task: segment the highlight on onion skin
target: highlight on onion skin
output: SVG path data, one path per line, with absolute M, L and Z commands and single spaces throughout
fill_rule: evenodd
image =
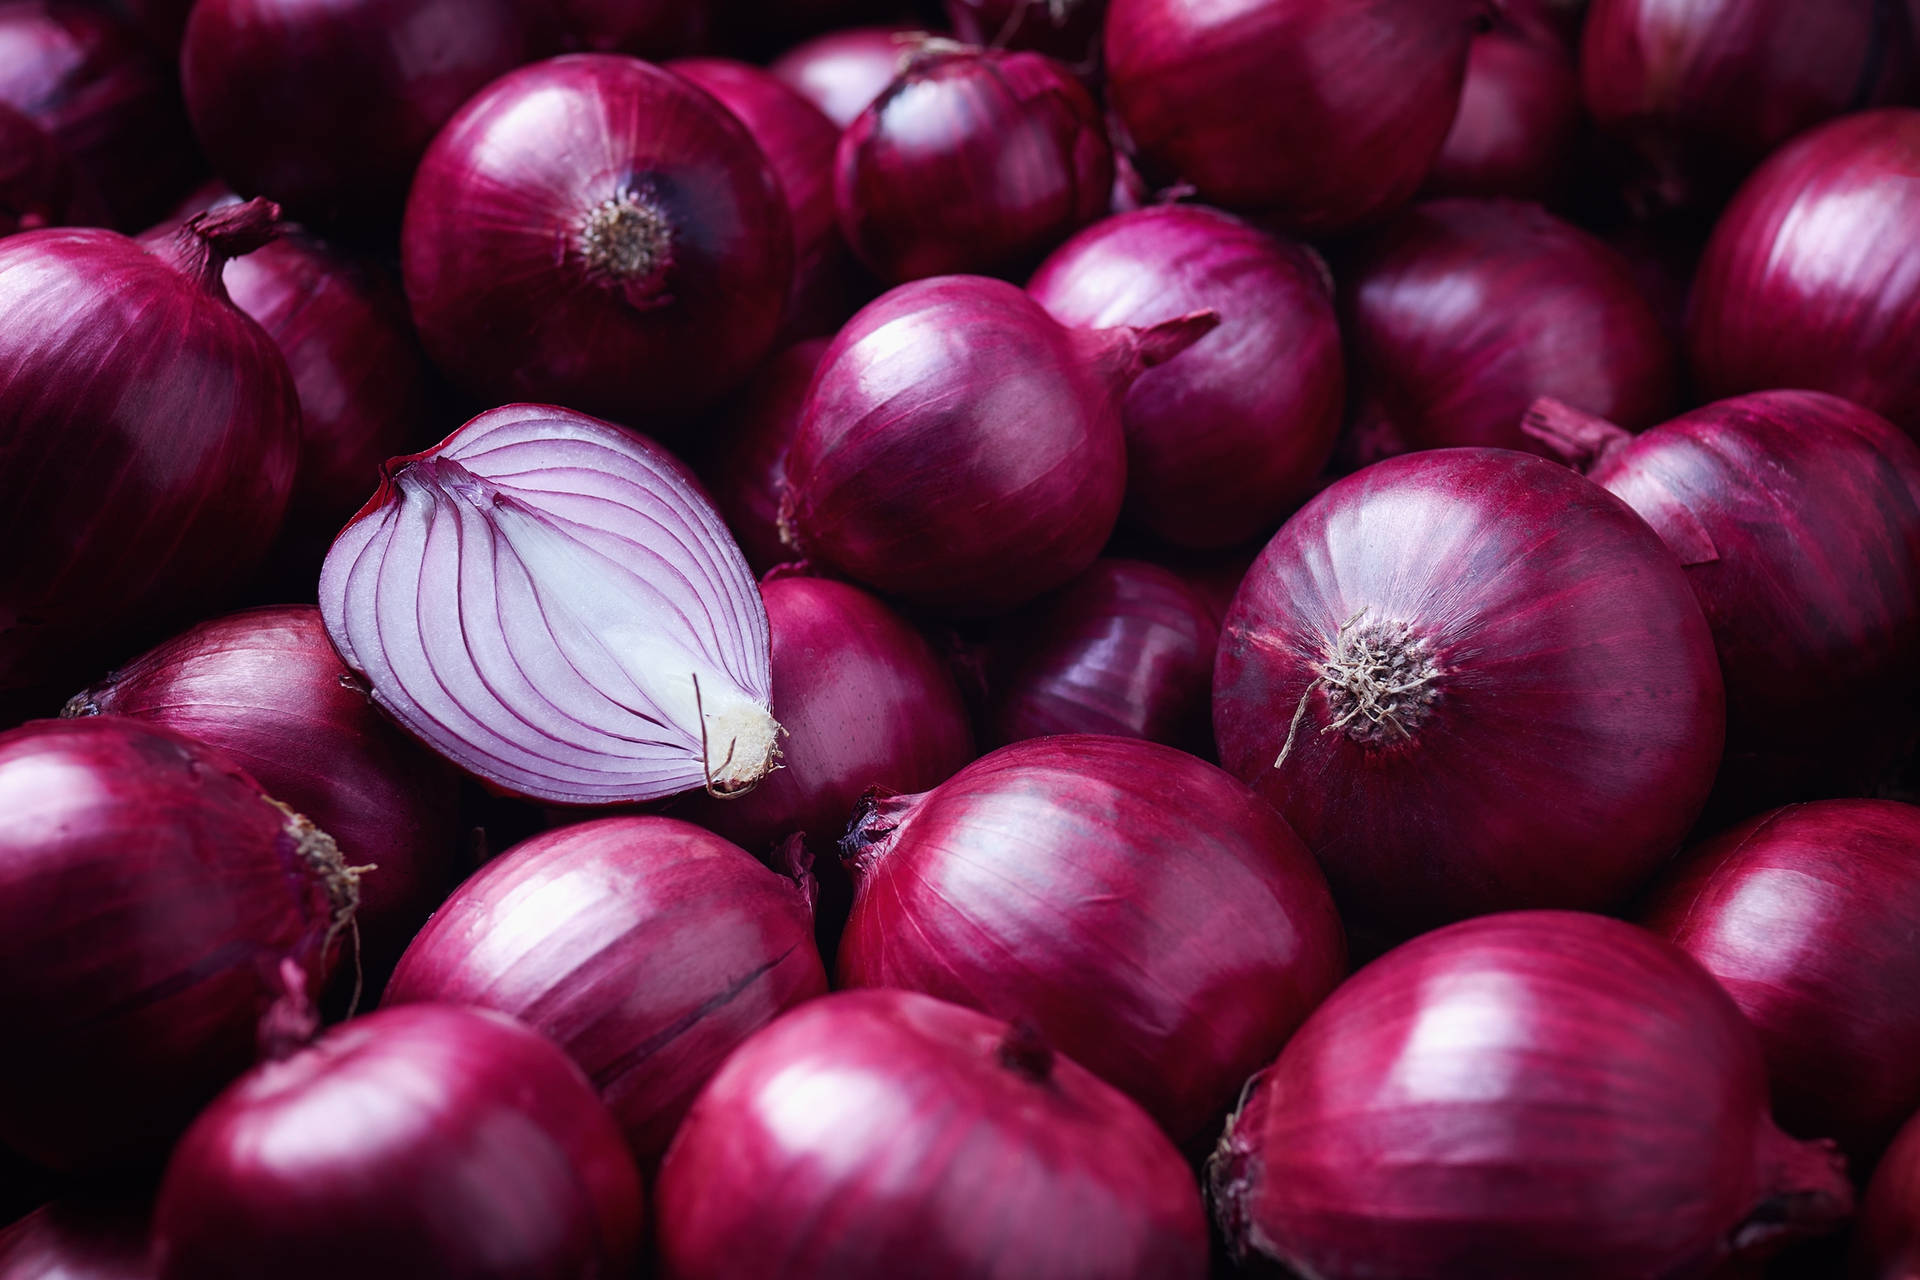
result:
M 901 26 L 870 26 L 828 32 L 794 46 L 772 61 L 768 70 L 818 107 L 838 128 L 845 130 L 891 84 L 914 49 L 928 40 L 930 33 L 921 28 Z
M 66 218 L 74 179 L 64 153 L 57 143 L 29 117 L 8 106 L 0 105 L 0 236 L 58 224 Z
M 1458 923 L 1400 946 L 1340 987 L 1253 1082 L 1208 1168 L 1215 1217 L 1236 1258 L 1262 1257 L 1327 1280 L 1443 1280 L 1483 1273 L 1596 1280 L 1706 1273 L 1722 1260 L 1835 1229 L 1853 1207 L 1844 1162 L 1828 1143 L 1796 1143 L 1771 1123 L 1764 1067 L 1751 1029 L 1712 979 L 1674 946 L 1620 921 L 1568 912 L 1515 912 Z
M 1852 1274 L 1863 1280 L 1906 1280 L 1920 1264 L 1920 1114 L 1904 1125 L 1875 1169 L 1862 1202 L 1854 1241 Z
M 11 1280 L 156 1280 L 148 1255 L 148 1205 L 75 1199 L 50 1202 L 0 1231 L 0 1274 Z
M 1565 37 L 1535 3 L 1510 3 L 1497 7 L 1486 30 L 1474 36 L 1457 112 L 1423 188 L 1425 194 L 1549 200 L 1560 193 L 1566 176 L 1567 154 L 1574 147 L 1582 122 L 1579 74 Z
M 755 574 L 761 574 L 792 559 L 793 552 L 781 539 L 779 512 L 786 481 L 786 456 L 804 409 L 806 394 L 830 340 L 821 337 L 792 345 L 773 356 L 753 374 L 738 395 L 716 413 L 710 425 L 712 443 L 698 464 L 700 476 Z
M 876 1280 L 897 1276 L 1103 1276 L 1201 1280 L 1209 1261 L 1204 1215 L 1185 1161 L 1136 1105 L 1025 1029 L 910 991 L 860 991 L 834 994 L 788 1014 L 741 1047 L 698 1099 L 663 1166 L 656 1197 L 661 1275 L 674 1280 L 739 1280 L 776 1274 L 795 1280 Z
M 841 848 L 857 885 L 854 907 L 837 959 L 840 985 L 913 989 L 1033 1026 L 1048 1043 L 1132 1097 L 1179 1143 L 1199 1138 L 1226 1113 L 1247 1076 L 1270 1058 L 1345 972 L 1345 940 L 1323 877 L 1307 851 L 1271 807 L 1214 766 L 1159 744 L 1092 735 L 1068 735 L 1020 742 L 992 753 L 921 796 L 876 796 L 862 806 Z
M 1722 756 L 1726 704 L 1711 632 L 1678 559 L 1625 503 L 1557 463 L 1501 449 L 1456 449 L 1417 453 L 1379 463 L 1330 486 L 1287 523 L 1247 573 L 1224 626 L 1214 683 L 1214 725 L 1223 765 L 1273 803 L 1321 861 L 1351 925 L 1361 921 L 1401 935 L 1465 916 L 1521 907 L 1605 908 L 1620 904 L 1678 848 L 1706 803 Z

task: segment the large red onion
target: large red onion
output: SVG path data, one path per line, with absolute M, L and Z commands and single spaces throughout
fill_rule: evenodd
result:
M 505 76 L 467 103 L 426 151 L 409 199 L 402 242 L 405 286 L 422 339 L 438 366 L 474 393 L 499 400 L 542 398 L 644 424 L 704 408 L 737 386 L 777 338 L 793 277 L 794 239 L 781 186 L 746 127 L 704 91 L 662 69 L 619 55 L 590 54 L 551 59 Z
M 1254 1083 L 1209 1166 L 1215 1215 L 1236 1256 L 1263 1256 L 1323 1280 L 1454 1280 L 1492 1276 L 1596 1280 L 1700 1275 L 1726 1257 L 1835 1227 L 1852 1206 L 1843 1163 L 1828 1144 L 1797 1143 L 1770 1121 L 1765 1072 L 1752 1031 L 1713 980 L 1675 947 L 1620 921 L 1568 912 L 1519 912 L 1461 923 L 1407 943 L 1360 972 L 1325 1003 Z
M 1121 413 L 1128 444 L 1128 515 L 1154 534 L 1180 546 L 1225 547 L 1265 535 L 1307 495 L 1339 431 L 1345 384 L 1339 334 L 1324 265 L 1308 248 L 1281 241 L 1224 214 L 1198 206 L 1163 205 L 1107 219 L 1083 231 L 1047 258 L 1027 287 L 1060 323 L 1078 328 L 1142 327 L 1206 308 L 1220 315 L 1220 328 L 1178 359 L 1142 375 L 1127 393 Z
M 1191 183 L 1211 203 L 1265 212 L 1292 231 L 1311 235 L 1341 230 L 1375 219 L 1413 196 L 1441 150 L 1459 98 L 1482 0 L 1112 0 L 1104 41 L 1112 102 L 1144 156 L 1159 168 Z
M 779 727 L 769 712 L 768 622 L 743 557 L 686 468 L 652 441 L 605 422 L 553 406 L 510 405 L 476 417 L 430 451 L 387 464 L 379 491 L 333 544 L 319 580 L 320 608 L 330 637 L 349 667 L 367 678 L 374 700 L 451 762 L 515 794 L 562 804 L 601 804 L 662 798 L 697 786 L 734 794 L 755 785 L 776 760 Z
M 907 1275 L 939 1280 L 986 1276 L 1115 1277 L 1197 1280 L 1208 1272 L 1205 1223 L 1190 1175 L 1172 1145 L 1128 1099 L 1027 1033 L 980 1014 L 907 991 L 865 991 L 832 995 L 788 1015 L 741 1047 L 698 1099 L 665 1162 L 657 1194 L 662 1280 L 880 1280 Z
M 400 213 L 415 168 L 436 133 L 468 98 L 534 52 L 528 24 L 513 0 L 198 0 L 187 24 L 181 66 L 187 104 L 197 134 L 222 179 L 243 195 L 266 195 L 282 203 L 292 215 L 323 227 L 346 224 L 365 230 L 385 229 Z
M 68 1169 L 141 1155 L 178 1132 L 201 1104 L 251 1060 L 258 1022 L 278 997 L 298 1003 L 307 982 L 323 976 L 358 903 L 356 880 L 329 836 L 269 797 L 225 755 L 169 731 L 117 717 L 34 722 L 0 736 L 0 972 L 0 1018 L 9 1029 L 9 1050 L 0 1057 L 0 1140 L 43 1164 Z
M 250 773 L 269 794 L 307 817 L 334 838 L 347 863 L 378 868 L 362 881 L 357 928 L 375 969 L 389 964 L 444 896 L 453 879 L 456 795 L 452 773 L 390 725 L 335 654 L 314 605 L 292 605 L 251 610 L 200 624 L 126 665 L 67 703 L 66 716 L 120 715 L 157 724 L 220 749 Z
M 153 627 L 211 600 L 256 563 L 279 526 L 294 482 L 299 416 L 294 384 L 272 339 L 230 303 L 220 277 L 225 260 L 259 247 L 276 233 L 274 206 L 262 201 L 204 214 L 154 253 L 111 231 L 41 230 L 0 239 L 0 541 L 15 549 L 0 568 L 0 692 L 27 689 L 94 668 Z
M 1336 894 L 1351 915 L 1395 931 L 1513 907 L 1603 907 L 1618 903 L 1675 851 L 1705 804 L 1723 751 L 1724 697 L 1710 630 L 1679 563 L 1656 534 L 1620 500 L 1561 466 L 1512 451 L 1456 448 L 1382 461 L 1327 488 L 1284 527 L 1248 573 L 1226 621 L 1214 679 L 1214 723 L 1223 765 L 1271 799 L 1324 864 Z
M 845 130 L 891 84 L 914 49 L 929 37 L 924 29 L 901 26 L 873 26 L 830 32 L 801 43 L 784 53 L 771 64 L 770 71 L 818 107 L 838 127 Z
M 693 52 L 706 43 L 710 24 L 710 0 L 519 0 L 522 11 L 543 37 L 570 51 L 620 52 L 654 60 Z
M 1698 269 L 1688 323 L 1693 373 L 1704 394 L 1721 397 L 1775 386 L 1829 391 L 1881 413 L 1912 434 L 1920 434 L 1920 362 L 1912 357 L 1920 338 L 1920 110 L 1891 109 L 1848 116 L 1812 131 L 1778 151 L 1744 185 L 1715 228 Z
M 1022 274 L 1064 237 L 1107 212 L 1114 179 L 1113 155 L 1099 107 L 1066 67 L 1039 54 L 972 49 L 936 41 L 910 55 L 899 76 L 840 136 L 833 187 L 841 230 L 852 249 L 881 279 L 893 283 L 953 273 Z
M 1369 246 L 1342 285 L 1343 326 L 1362 379 L 1378 412 L 1416 449 L 1475 444 L 1545 451 L 1521 431 L 1522 417 L 1534 399 L 1549 395 L 1635 430 L 1653 425 L 1668 413 L 1674 396 L 1674 354 L 1657 316 L 1637 287 L 1626 261 L 1600 240 L 1530 204 L 1500 200 L 1445 199 L 1420 204 Z
M 856 314 L 833 341 L 819 367 L 788 456 L 783 526 L 796 549 L 880 590 L 957 613 L 1002 612 L 1064 583 L 1091 563 L 1112 530 L 1122 505 L 1126 460 L 1119 408 L 1126 389 L 1141 373 L 1188 348 L 1218 322 L 1204 311 L 1143 329 L 1079 330 L 1061 326 L 1020 288 L 984 277 L 955 276 L 915 282 L 892 290 Z
M 350 1021 L 295 1055 L 260 1066 L 232 1086 L 200 1116 L 171 1156 L 154 1216 L 154 1249 L 160 1280 L 337 1280 L 348 1275 L 363 1280 L 611 1280 L 631 1274 L 638 1261 L 644 1216 L 641 1184 L 617 1127 L 580 1071 L 550 1041 L 496 1012 L 419 1004 Z
M 29 117 L 5 105 L 0 105 L 0 236 L 56 224 L 65 219 L 72 191 L 72 176 L 66 156 L 57 143 Z
M 1863 1201 L 1854 1246 L 1854 1276 L 1859 1280 L 1909 1280 L 1920 1271 L 1920 1114 L 1905 1124 L 1875 1171 Z
M 663 817 L 623 817 L 568 826 L 528 840 L 488 864 L 451 896 L 408 948 L 384 996 L 387 1007 L 427 1001 L 485 1007 L 514 1015 L 567 1050 L 598 1089 L 644 1168 L 656 1164 L 694 1096 L 737 1044 L 789 1007 L 826 993 L 826 975 L 814 944 L 810 886 L 772 872 L 732 843 L 687 823 Z
M 1741 396 L 1701 408 L 1639 436 L 1547 401 L 1528 413 L 1528 425 L 1641 515 L 1678 555 L 1711 627 L 1728 696 L 1727 752 L 1716 807 L 1739 817 L 1792 799 L 1867 793 L 1913 744 L 1915 729 L 1898 710 L 1920 694 L 1920 448 L 1879 415 L 1818 392 L 1780 391 Z
M 713 427 L 713 445 L 702 463 L 702 478 L 754 571 L 759 574 L 791 559 L 793 554 L 781 539 L 779 512 L 786 481 L 786 456 L 802 415 L 807 391 L 829 343 L 825 338 L 802 342 L 780 352 L 757 370 L 735 401 L 727 407 Z
M 924 795 L 875 797 L 863 806 L 842 847 L 857 884 L 854 908 L 837 960 L 842 985 L 917 989 L 1035 1027 L 1049 1043 L 1133 1097 L 1179 1142 L 1194 1139 L 1226 1112 L 1245 1078 L 1270 1058 L 1344 973 L 1344 939 L 1325 881 L 1300 842 L 1269 806 L 1214 766 L 1164 746 L 1123 738 L 1071 735 L 1023 742 L 994 752 Z
M 1084 74 L 1098 64 L 1107 0 L 944 0 L 943 9 L 958 38 L 974 45 L 1035 51 L 1056 58 Z
M 1920 956 L 1912 942 L 1920 933 L 1920 809 L 1889 800 L 1837 800 L 1792 806 L 1752 819 L 1714 839 L 1656 887 L 1638 918 L 1674 942 L 1716 976 L 1757 1029 L 1770 1071 L 1775 1114 L 1790 1133 L 1835 1138 L 1863 1166 L 1880 1153 L 1906 1118 L 1920 1108 L 1920 1013 L 1911 997 L 1920 986 Z
M 1562 35 L 1526 4 L 1500 9 L 1487 29 L 1474 37 L 1458 111 L 1424 186 L 1430 194 L 1546 200 L 1558 193 L 1582 119 L 1579 80 L 1574 60 Z
M 61 1201 L 48 1204 L 0 1232 L 0 1275 L 10 1280 L 155 1280 L 149 1256 L 146 1207 L 86 1201 Z

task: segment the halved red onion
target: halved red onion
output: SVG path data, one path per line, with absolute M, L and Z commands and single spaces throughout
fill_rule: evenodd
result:
M 553 406 L 511 405 L 477 416 L 432 450 L 388 463 L 378 493 L 339 536 L 320 575 L 320 607 L 330 637 L 348 665 L 369 680 L 373 699 L 452 763 L 515 794 L 567 805 L 653 800 L 701 785 L 731 794 L 756 784 L 776 760 L 778 725 L 770 715 L 767 619 L 744 559 L 688 470 L 655 443 L 611 424 Z
M 810 39 L 785 52 L 770 65 L 770 71 L 816 105 L 835 125 L 844 130 L 890 85 L 913 50 L 930 36 L 924 28 L 904 26 L 872 26 L 831 32 Z
M 148 1249 L 148 1205 L 86 1200 L 69 1200 L 52 1202 L 0 1231 L 0 1275 L 10 1280 L 155 1280 Z
M 1920 1114 L 1916 1114 L 1903 1128 L 1875 1170 L 1863 1200 L 1854 1247 L 1854 1276 L 1859 1280 L 1909 1280 L 1920 1271 Z
M 32 118 L 8 106 L 0 105 L 0 236 L 57 224 L 65 219 L 72 192 L 72 172 L 63 150 Z
M 1584 1280 L 1703 1275 L 1721 1260 L 1834 1229 L 1851 1209 L 1852 1193 L 1833 1145 L 1794 1142 L 1769 1120 L 1766 1074 L 1752 1031 L 1713 980 L 1676 947 L 1621 921 L 1567 912 L 1516 912 L 1458 924 L 1411 941 L 1369 966 L 1335 992 L 1251 1086 L 1208 1168 L 1216 1219 L 1237 1257 L 1261 1256 L 1322 1280 L 1447 1280 L 1486 1275 Z
M 1500 5 L 1487 29 L 1474 36 L 1458 111 L 1423 188 L 1430 194 L 1547 200 L 1559 192 L 1582 121 L 1578 69 L 1563 35 L 1536 13 L 1534 5 Z
M 1628 505 L 1560 465 L 1507 450 L 1452 449 L 1413 454 L 1376 464 L 1329 487 L 1284 526 L 1247 574 L 1225 624 L 1214 679 L 1214 723 L 1223 765 L 1272 801 L 1317 855 L 1349 916 L 1396 932 L 1512 907 L 1604 907 L 1618 904 L 1676 850 L 1706 803 L 1722 754 L 1726 704 L 1711 631 L 1677 558 Z
M 779 513 L 786 482 L 786 457 L 792 440 L 799 427 L 808 389 L 830 341 L 823 338 L 796 344 L 777 354 L 756 371 L 738 397 L 718 415 L 711 428 L 712 443 L 699 468 L 701 477 L 755 573 L 762 573 L 793 558 L 793 551 L 782 541 Z

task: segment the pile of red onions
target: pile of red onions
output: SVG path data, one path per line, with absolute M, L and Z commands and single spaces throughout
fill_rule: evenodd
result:
M 340 1280 L 398 1280 L 438 1275 L 486 1280 L 627 1276 L 638 1263 L 645 1215 L 640 1180 L 613 1120 L 576 1066 L 546 1038 L 497 1013 L 419 1004 L 372 1014 L 332 1031 L 304 1050 L 260 1066 L 232 1086 L 195 1121 L 170 1158 L 155 1212 L 153 1248 L 160 1280 Z
M 155 1280 L 148 1254 L 147 1209 L 110 1202 L 55 1201 L 0 1231 L 0 1274 L 11 1280 Z
M 784 349 L 759 368 L 733 403 L 716 416 L 712 445 L 700 468 L 703 481 L 754 572 L 761 573 L 790 560 L 794 552 L 782 541 L 779 512 L 786 485 L 786 455 L 800 421 L 811 381 L 829 344 L 827 339 L 814 339 Z
M 840 129 L 848 128 L 892 82 L 914 50 L 929 38 L 925 30 L 900 26 L 874 26 L 831 32 L 794 46 L 770 64 L 770 71 L 814 104 Z
M 1023 1029 L 922 995 L 895 990 L 835 994 L 788 1015 L 743 1045 L 702 1093 L 667 1156 L 656 1195 L 662 1280 L 728 1280 L 777 1275 L 793 1280 L 873 1280 L 904 1275 L 1154 1277 L 1158 1280 L 1198 1280 L 1207 1274 L 1207 1229 L 1190 1173 L 1168 1139 L 1125 1097 Z
M 1438 1280 L 1485 1274 L 1588 1280 L 1704 1274 L 1721 1260 L 1838 1224 L 1852 1207 L 1843 1162 L 1827 1144 L 1795 1143 L 1770 1121 L 1765 1073 L 1752 1031 L 1712 979 L 1676 948 L 1628 924 L 1572 912 L 1519 912 L 1461 923 L 1407 943 L 1353 977 L 1314 1015 L 1252 1086 L 1208 1170 L 1217 1220 L 1236 1256 L 1260 1255 L 1324 1280 Z
M 1854 1274 L 1861 1280 L 1908 1280 L 1920 1266 L 1920 1114 L 1906 1124 L 1877 1167 L 1861 1207 L 1854 1251 Z
M 31 118 L 7 106 L 0 105 L 0 236 L 55 224 L 64 219 L 70 200 L 72 177 L 64 152 Z
M 1681 566 L 1656 533 L 1619 500 L 1562 466 L 1507 450 L 1462 449 L 1422 452 L 1380 463 L 1327 488 L 1285 526 L 1250 569 L 1225 623 L 1215 673 L 1214 722 L 1223 765 L 1271 800 L 1320 859 L 1348 917 L 1397 931 L 1514 907 L 1604 907 L 1619 903 L 1676 850 L 1706 802 L 1722 753 L 1725 700 L 1711 633 Z
M 857 884 L 854 907 L 837 960 L 842 985 L 915 989 L 1035 1027 L 1047 1042 L 1134 1098 L 1179 1142 L 1200 1138 L 1226 1112 L 1245 1078 L 1270 1058 L 1344 973 L 1344 939 L 1325 881 L 1301 843 L 1268 805 L 1214 766 L 1157 744 L 1112 737 L 1062 736 L 1019 743 L 992 753 L 925 795 L 875 797 L 863 805 L 842 847 Z
M 367 679 L 375 702 L 451 762 L 511 793 L 563 804 L 601 804 L 661 798 L 702 785 L 718 793 L 739 793 L 758 783 L 777 759 L 779 727 L 770 712 L 767 618 L 742 555 L 686 467 L 650 440 L 605 422 L 553 406 L 510 405 L 476 417 L 431 451 L 388 463 L 378 492 L 334 543 L 319 579 L 320 608 L 329 636 L 347 665 Z
M 1564 37 L 1538 0 L 1503 0 L 1472 44 L 1459 107 L 1423 189 L 1432 194 L 1546 200 L 1559 193 L 1568 167 L 1568 155 L 1581 127 L 1580 87 L 1575 62 Z

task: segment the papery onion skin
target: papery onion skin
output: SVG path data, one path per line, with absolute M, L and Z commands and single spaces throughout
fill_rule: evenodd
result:
M 156 1280 L 148 1255 L 147 1207 L 74 1200 L 51 1202 L 0 1231 L 0 1274 L 11 1280 Z
M 892 284 L 941 275 L 1023 273 L 1064 237 L 1107 212 L 1113 181 L 1113 156 L 1099 107 L 1064 66 L 1038 54 L 928 46 L 910 56 L 901 73 L 841 136 L 835 161 L 834 196 L 841 230 L 855 254 L 882 279 Z
M 809 387 L 830 341 L 822 337 L 796 344 L 775 355 L 753 375 L 737 397 L 717 415 L 712 434 L 713 443 L 699 469 L 704 482 L 756 575 L 791 560 L 794 552 L 782 542 L 778 515 L 785 485 L 787 452 L 799 425 Z
M 1413 196 L 1437 157 L 1454 114 L 1481 5 L 1472 0 L 1113 0 L 1106 23 L 1105 48 L 1111 100 L 1144 156 L 1165 172 L 1194 184 L 1204 199 L 1229 208 L 1262 211 L 1296 234 L 1315 235 L 1349 229 L 1380 217 Z
M 1221 316 L 1220 327 L 1178 358 L 1141 376 L 1129 390 L 1121 410 L 1128 443 L 1128 517 L 1164 540 L 1183 547 L 1226 548 L 1269 533 L 1308 493 L 1338 434 L 1346 382 L 1339 333 L 1323 263 L 1306 247 L 1279 240 L 1218 211 L 1190 205 L 1162 205 L 1110 218 L 1082 231 L 1048 257 L 1028 284 L 1029 290 L 1061 324 L 1083 328 L 1143 326 L 1207 308 Z
M 1526 202 L 1456 199 L 1428 201 L 1411 210 L 1372 242 L 1341 286 L 1342 330 L 1353 350 L 1355 381 L 1367 389 L 1381 414 L 1415 448 L 1481 445 L 1543 452 L 1520 428 L 1532 400 L 1546 394 L 1637 431 L 1665 417 L 1674 399 L 1675 355 L 1651 305 L 1637 288 L 1625 259 L 1598 239 Z
M 944 0 L 943 9 L 958 38 L 973 45 L 1033 51 L 1054 57 L 1082 74 L 1090 73 L 1098 63 L 1107 0 Z
M 488 1011 L 418 1004 L 346 1022 L 291 1058 L 265 1063 L 234 1084 L 202 1114 L 172 1154 L 156 1206 L 153 1244 L 160 1280 L 319 1280 L 351 1275 L 377 1280 L 432 1276 L 456 1280 L 608 1280 L 629 1274 L 638 1261 L 644 1217 L 640 1180 L 614 1122 L 576 1066 L 551 1042 L 510 1018 Z
M 1423 188 L 1429 194 L 1549 200 L 1561 191 L 1567 160 L 1583 121 L 1577 67 L 1562 36 L 1523 5 L 1514 12 L 1501 11 L 1490 28 L 1474 37 L 1458 111 Z
M 877 798 L 862 809 L 842 847 L 856 881 L 856 901 L 837 960 L 840 985 L 918 990 L 1033 1026 L 1052 1045 L 1134 1098 L 1180 1143 L 1199 1137 L 1226 1112 L 1246 1077 L 1271 1057 L 1346 971 L 1344 937 L 1325 882 L 1305 848 L 1270 807 L 1216 767 L 1159 744 L 1092 735 L 1068 735 L 1018 743 L 990 754 L 924 796 Z
M 1833 393 L 1881 413 L 1911 434 L 1920 434 L 1920 365 L 1911 356 L 1920 335 L 1920 109 L 1890 109 L 1847 116 L 1800 136 L 1774 154 L 1744 184 L 1715 227 L 1696 275 L 1688 326 L 1692 371 L 1702 393 L 1717 398 L 1775 387 L 1796 387 Z
M 316 4 L 300 0 L 200 0 L 189 18 L 181 60 L 182 81 L 194 129 L 220 177 L 242 195 L 270 195 L 295 217 L 322 229 L 345 227 L 366 235 L 391 228 L 403 207 L 414 170 L 436 133 L 469 97 L 534 54 L 529 26 L 513 0 L 361 0 Z
M 1775 1116 L 1791 1134 L 1834 1138 L 1863 1169 L 1883 1150 L 1903 1121 L 1920 1107 L 1920 1020 L 1910 996 L 1920 983 L 1920 960 L 1910 943 L 1920 928 L 1920 808 L 1893 801 L 1858 799 L 1789 806 L 1750 820 L 1714 838 L 1658 883 L 1637 915 L 1640 921 L 1693 956 L 1724 986 L 1757 1030 L 1769 1067 Z
M 1555 463 L 1505 450 L 1455 449 L 1413 454 L 1376 464 L 1329 487 L 1286 524 L 1249 571 L 1226 621 L 1215 670 L 1214 725 L 1223 765 L 1272 801 L 1319 858 L 1349 918 L 1403 931 L 1517 906 L 1601 908 L 1619 903 L 1677 849 L 1707 800 L 1722 754 L 1726 704 L 1710 631 L 1678 559 L 1622 501 Z
M 362 881 L 356 927 L 370 967 L 384 972 L 452 885 L 457 798 L 453 773 L 388 723 L 333 650 L 315 605 L 257 608 L 199 624 L 127 664 L 70 701 L 66 716 L 118 715 L 158 725 L 221 750 L 254 777 L 268 794 L 297 810 L 333 837 L 349 865 L 376 867 Z
M 978 1276 L 1133 1277 L 1197 1280 L 1208 1272 L 1204 1220 L 1189 1174 L 1175 1149 L 1136 1106 L 1082 1068 L 1000 1021 L 913 992 L 863 991 L 835 994 L 788 1015 L 741 1047 L 698 1100 L 666 1160 L 658 1190 L 661 1274 L 668 1280 L 739 1280 L 777 1274 L 792 1280 L 873 1280 L 907 1274 L 941 1280 Z
M 58 144 L 29 117 L 7 106 L 0 105 L 0 236 L 57 224 L 65 218 L 73 180 L 68 163 Z
M 900 26 L 873 26 L 830 32 L 801 43 L 774 60 L 768 70 L 815 104 L 839 129 L 848 128 L 893 81 L 911 52 L 929 36 L 924 29 Z
M 329 837 L 261 792 L 257 784 L 219 751 L 154 726 L 114 717 L 32 722 L 0 736 L 0 965 L 10 977 L 0 993 L 0 1011 L 14 1035 L 0 1069 L 0 1140 L 42 1164 L 71 1171 L 148 1155 L 180 1131 L 202 1103 L 252 1060 L 258 1021 L 284 989 L 283 961 L 305 982 L 323 978 L 358 902 L 354 880 Z
M 414 182 L 402 233 L 403 272 L 416 326 L 435 364 L 473 394 L 500 400 L 546 399 L 639 425 L 700 411 L 734 389 L 773 346 L 794 277 L 794 238 L 780 182 L 745 127 L 710 95 L 665 70 L 620 55 L 580 54 L 540 62 L 501 78 L 463 106 L 427 151 Z
M 736 1045 L 788 1008 L 826 993 L 827 978 L 814 944 L 810 888 L 766 868 L 740 848 L 689 823 L 662 817 L 623 817 L 587 822 L 542 834 L 504 853 L 460 887 L 422 930 L 403 958 L 383 1000 L 386 1007 L 432 1002 L 479 1006 L 517 1017 L 568 1051 L 605 1100 L 643 1169 L 654 1168 L 695 1095 Z
M 1920 1268 L 1920 1115 L 1904 1125 L 1875 1170 L 1864 1197 L 1855 1236 L 1852 1274 L 1859 1280 L 1909 1280 Z
M 1545 1276 L 1597 1280 L 1701 1274 L 1729 1255 L 1836 1227 L 1852 1207 L 1843 1162 L 1828 1144 L 1797 1143 L 1769 1120 L 1765 1073 L 1752 1031 L 1710 977 L 1673 946 L 1623 922 L 1568 912 L 1517 912 L 1460 923 L 1405 944 L 1357 974 L 1324 1004 L 1253 1084 L 1209 1167 L 1216 1218 L 1238 1258 L 1256 1254 L 1328 1280 L 1453 1280 Z

